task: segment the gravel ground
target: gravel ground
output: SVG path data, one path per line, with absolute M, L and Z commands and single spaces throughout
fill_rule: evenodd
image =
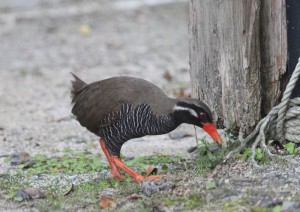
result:
M 127 75 L 144 78 L 163 88 L 171 96 L 183 87 L 189 87 L 188 40 L 188 1 L 120 0 L 103 0 L 99 1 L 85 0 L 28 0 L 25 5 L 23 0 L 1 0 L 0 5 L 0 121 L 0 156 L 25 151 L 31 155 L 42 154 L 49 156 L 64 155 L 63 148 L 69 148 L 75 151 L 88 151 L 94 154 L 102 154 L 97 141 L 97 137 L 82 128 L 70 113 L 70 72 L 74 72 L 84 80 L 89 82 L 114 76 Z M 271 165 L 262 170 L 256 170 L 247 162 L 239 160 L 232 160 L 224 165 L 219 165 L 211 172 L 201 177 L 187 173 L 169 181 L 175 182 L 174 187 L 164 192 L 185 193 L 191 191 L 201 193 L 210 209 L 216 207 L 213 200 L 217 199 L 219 204 L 239 198 L 247 198 L 250 204 L 269 207 L 289 201 L 300 201 L 300 168 L 299 164 L 291 165 L 286 163 Z M 151 155 L 156 153 L 171 154 L 187 154 L 186 149 L 195 145 L 194 136 L 174 140 L 166 135 L 139 138 L 126 143 L 121 152 L 128 157 L 134 156 Z M 205 190 L 205 184 L 209 179 L 218 180 L 222 178 L 225 180 L 224 186 L 211 191 Z M 185 125 L 177 131 L 194 135 L 194 127 Z M 6 172 L 8 168 L 0 157 L 0 174 Z M 15 208 L 13 203 L 0 202 L 1 208 Z M 250 211 L 249 206 L 239 206 L 235 211 Z M 160 208 L 158 209 L 172 211 L 184 209 L 179 207 Z M 164 76 L 168 71 L 173 79 L 169 82 Z M 199 130 L 198 137 L 203 137 L 204 133 Z
M 100 153 L 97 138 L 79 125 L 70 115 L 71 106 L 70 101 L 70 72 L 74 72 L 87 82 L 103 79 L 114 76 L 125 75 L 140 77 L 148 80 L 163 88 L 168 94 L 173 95 L 179 87 L 188 87 L 189 78 L 188 69 L 188 37 L 187 33 L 188 13 L 188 2 L 163 3 L 156 5 L 152 5 L 154 1 L 127 1 L 107 1 L 103 0 L 99 3 L 90 0 L 80 1 L 60 0 L 62 1 L 31 0 L 28 6 L 23 5 L 21 1 L 15 0 L 15 5 L 6 1 L 0 3 L 1 14 L 0 19 L 1 28 L 0 33 L 1 46 L 0 65 L 0 140 L 1 144 L 0 155 L 23 151 L 33 155 L 37 153 L 42 153 L 50 156 L 60 154 L 65 146 L 74 150 L 83 150 L 89 142 L 94 147 L 89 150 L 95 153 Z M 150 155 L 156 152 L 167 154 L 177 152 L 183 152 L 195 143 L 193 138 L 173 141 L 166 135 L 151 137 L 147 137 L 128 142 L 122 150 L 126 156 Z M 166 71 L 172 75 L 172 81 L 168 82 L 163 76 Z M 83 31 L 88 26 L 91 30 L 80 33 L 80 27 Z M 185 126 L 183 130 L 193 130 L 193 128 Z

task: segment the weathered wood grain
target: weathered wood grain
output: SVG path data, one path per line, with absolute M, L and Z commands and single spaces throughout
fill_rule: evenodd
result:
M 260 0 L 246 0 L 242 1 L 238 0 L 190 0 L 190 23 L 189 27 L 190 41 L 190 72 L 193 91 L 192 95 L 203 100 L 212 107 L 219 120 L 219 123 L 224 124 L 226 128 L 236 127 L 240 128 L 243 132 L 247 133 L 253 128 L 260 118 L 261 112 L 261 82 L 260 69 L 261 65 L 260 60 Z
M 280 87 L 285 87 L 285 85 L 281 86 L 282 81 L 281 80 L 281 76 L 286 72 L 287 54 L 287 38 L 286 21 L 286 17 L 285 0 L 272 0 L 270 1 L 262 1 L 261 6 L 260 38 L 261 48 L 261 78 L 262 76 L 261 84 L 263 89 L 262 96 L 262 109 L 263 115 L 266 115 L 270 110 L 278 101 L 281 95 Z

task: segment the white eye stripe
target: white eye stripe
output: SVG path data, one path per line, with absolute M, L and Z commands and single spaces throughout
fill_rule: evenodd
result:
M 173 109 L 173 111 L 179 111 L 177 110 L 188 111 L 192 116 L 197 117 L 198 117 L 198 115 L 195 110 L 194 110 L 190 108 L 179 106 L 175 105 Z

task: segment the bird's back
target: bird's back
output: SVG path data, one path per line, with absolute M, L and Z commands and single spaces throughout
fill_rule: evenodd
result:
M 99 127 L 111 124 L 117 118 L 116 116 L 107 118 L 108 115 L 115 114 L 120 111 L 123 105 L 130 105 L 134 108 L 142 104 L 149 105 L 153 113 L 158 116 L 164 116 L 170 114 L 174 105 L 174 101 L 166 96 L 162 91 L 162 90 L 153 84 L 145 80 L 131 77 L 115 77 L 87 84 L 85 83 L 75 76 L 75 81 L 72 82 L 73 86 L 73 90 L 72 91 L 73 97 L 72 101 L 74 105 L 72 112 L 77 118 L 81 125 L 85 127 L 93 133 L 98 134 Z

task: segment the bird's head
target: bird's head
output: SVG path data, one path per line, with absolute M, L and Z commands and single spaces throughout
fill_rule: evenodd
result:
M 199 100 L 191 98 L 181 98 L 180 100 L 179 98 L 173 109 L 173 115 L 175 119 L 179 124 L 183 123 L 192 124 L 200 127 L 210 135 L 215 142 L 221 145 L 222 145 L 222 140 L 214 125 L 211 112 L 207 105 Z

